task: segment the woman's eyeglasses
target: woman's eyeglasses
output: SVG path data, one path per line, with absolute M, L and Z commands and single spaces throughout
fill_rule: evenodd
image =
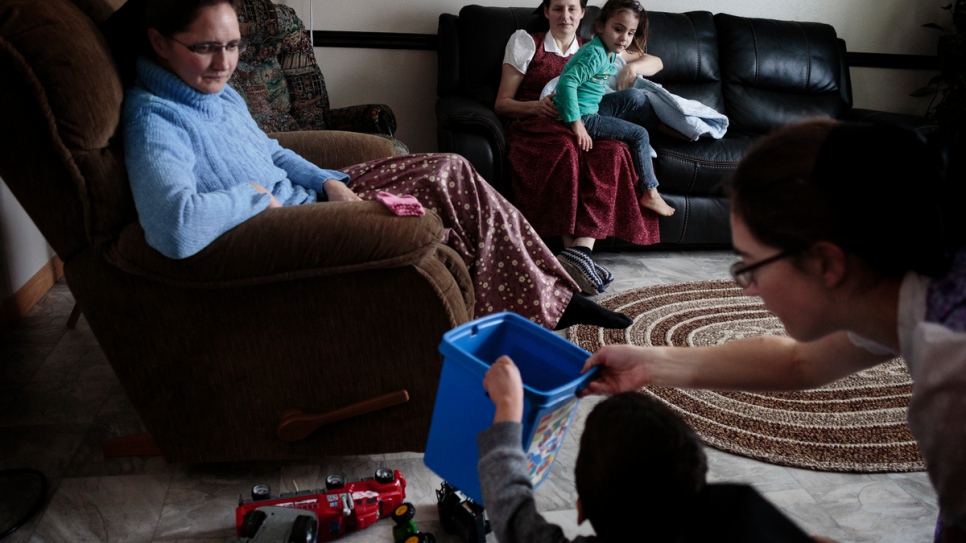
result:
M 202 56 L 212 56 L 218 53 L 223 49 L 228 53 L 240 53 L 245 51 L 247 47 L 247 42 L 243 39 L 230 42 L 226 44 L 222 44 L 213 42 L 205 42 L 191 45 L 183 43 L 176 39 L 172 38 L 172 40 L 181 45 L 193 53 Z
M 783 251 L 773 256 L 747 266 L 740 262 L 736 262 L 730 267 L 729 271 L 732 277 L 739 287 L 746 288 L 755 282 L 754 272 L 758 269 L 766 265 L 796 254 L 796 251 Z

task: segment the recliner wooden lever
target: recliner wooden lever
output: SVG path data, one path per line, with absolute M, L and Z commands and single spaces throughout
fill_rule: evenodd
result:
M 320 414 L 307 414 L 298 409 L 291 409 L 284 411 L 281 415 L 277 431 L 278 437 L 284 441 L 295 441 L 303 439 L 322 426 L 328 424 L 354 417 L 392 406 L 407 402 L 409 399 L 409 395 L 405 388 L 397 391 L 372 398 Z

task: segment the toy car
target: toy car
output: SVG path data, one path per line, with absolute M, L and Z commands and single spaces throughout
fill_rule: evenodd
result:
M 237 543 L 317 543 L 317 516 L 308 511 L 286 507 L 263 506 L 249 511 L 245 514 L 239 532 L 240 538 Z
M 292 492 L 273 497 L 268 485 L 260 484 L 253 487 L 251 500 L 239 498 L 239 505 L 236 509 L 236 526 L 240 537 L 247 512 L 267 506 L 291 508 L 315 513 L 318 524 L 318 541 L 329 541 L 343 535 L 348 531 L 364 529 L 392 512 L 402 503 L 405 496 L 406 480 L 398 470 L 380 468 L 375 471 L 374 477 L 347 481 L 341 475 L 331 475 L 326 478 L 326 488 Z
M 419 532 L 414 520 L 415 508 L 413 504 L 406 502 L 397 507 L 391 514 L 391 518 L 396 524 L 393 529 L 393 539 L 394 543 L 435 543 L 435 537 L 430 533 Z
M 455 487 L 443 481 L 440 489 L 436 490 L 438 511 L 440 522 L 444 530 L 449 533 L 456 533 L 465 543 L 485 543 L 487 534 L 491 531 L 490 523 L 484 518 L 484 508 L 460 492 Z

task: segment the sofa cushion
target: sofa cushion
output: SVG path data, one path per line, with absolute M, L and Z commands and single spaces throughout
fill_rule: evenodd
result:
M 5 111 L 0 121 L 4 128 L 3 136 L 30 143 L 31 155 L 15 157 L 7 173 L 14 193 L 59 255 L 66 261 L 86 244 L 107 241 L 136 216 L 116 136 L 123 94 L 120 80 L 106 43 L 93 21 L 68 0 L 11 0 L 0 3 L 0 67 Z M 17 180 L 30 179 L 32 183 L 17 186 Z
M 271 2 L 246 2 L 239 16 L 239 23 L 242 34 L 249 43 L 248 49 L 240 55 L 236 70 L 230 80 L 230 85 L 243 96 L 253 117 L 261 128 L 267 132 L 278 132 L 298 130 L 299 126 L 291 114 L 292 107 L 289 97 L 289 87 L 278 58 L 282 39 L 282 30 L 279 19 L 279 12 Z
M 690 99 L 696 100 L 722 113 L 726 112 L 722 95 L 717 33 L 712 13 L 703 11 L 680 13 L 649 12 L 649 29 L 645 51 L 662 59 L 664 68 L 650 79 L 661 84 L 672 93 Z
M 816 117 L 836 118 L 849 107 L 841 92 L 842 82 L 840 47 L 834 28 L 828 24 L 738 17 L 719 13 L 714 18 L 718 31 L 723 89 L 730 125 L 729 132 L 745 132 L 762 135 L 788 123 Z
M 705 138 L 692 142 L 664 137 L 655 138 L 654 146 L 659 155 L 654 162 L 656 176 L 660 183 L 660 192 L 687 195 L 708 195 L 718 190 L 721 183 L 733 173 L 741 159 L 757 139 L 748 135 L 734 134 L 719 140 Z

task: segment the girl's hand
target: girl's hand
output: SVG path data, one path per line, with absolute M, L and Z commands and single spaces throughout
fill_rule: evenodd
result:
M 659 57 L 647 54 L 640 54 L 628 53 L 624 51 L 621 56 L 628 62 L 618 76 L 618 82 L 617 86 L 618 90 L 622 90 L 633 87 L 636 81 L 637 76 L 651 77 L 663 69 L 663 63 Z
M 557 113 L 556 106 L 552 99 L 555 93 L 552 93 L 540 100 L 533 102 L 534 106 L 534 115 L 555 119 L 557 118 Z
M 496 406 L 496 411 L 493 424 L 504 421 L 510 421 L 521 422 L 523 411 L 523 388 L 522 379 L 518 369 L 509 357 L 501 356 L 492 365 L 485 375 L 483 382 L 483 386 L 490 398 Z
M 269 194 L 270 198 L 269 208 L 279 208 L 283 206 L 265 187 L 253 183 L 249 183 L 256 191 L 262 193 Z
M 632 64 L 626 64 L 618 75 L 617 82 L 617 90 L 622 90 L 633 87 L 637 78 L 637 74 Z
M 650 383 L 650 377 L 647 372 L 648 356 L 648 349 L 629 345 L 610 345 L 602 348 L 587 360 L 581 373 L 585 373 L 594 367 L 600 367 L 598 377 L 592 381 L 588 385 L 578 396 L 597 395 L 610 395 L 640 388 Z
M 328 179 L 323 183 L 323 187 L 327 196 L 329 202 L 344 201 L 362 201 L 344 182 L 333 179 Z
M 593 147 L 593 139 L 591 138 L 581 120 L 578 120 L 571 123 L 571 128 L 577 137 L 579 146 L 584 152 L 590 151 Z

